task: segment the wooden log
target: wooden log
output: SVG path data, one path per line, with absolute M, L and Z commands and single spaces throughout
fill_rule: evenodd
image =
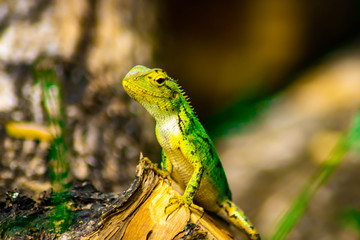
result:
M 35 201 L 17 192 L 8 192 L 5 198 L 0 201 L 0 239 L 82 239 L 86 240 L 105 239 L 200 239 L 236 239 L 230 232 L 229 226 L 222 220 L 205 212 L 197 210 L 192 210 L 190 216 L 187 207 L 183 206 L 175 211 L 166 209 L 169 204 L 170 197 L 181 196 L 181 192 L 175 182 L 161 176 L 155 165 L 148 159 L 144 157 L 137 166 L 137 175 L 131 186 L 125 191 L 119 194 L 108 194 L 97 191 L 90 182 L 75 185 L 71 188 L 59 193 L 49 192 L 44 194 L 39 201 Z

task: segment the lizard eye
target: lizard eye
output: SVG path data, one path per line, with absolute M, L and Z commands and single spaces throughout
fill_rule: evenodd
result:
M 165 80 L 165 78 L 159 78 L 155 80 L 158 85 L 160 86 L 164 84 Z

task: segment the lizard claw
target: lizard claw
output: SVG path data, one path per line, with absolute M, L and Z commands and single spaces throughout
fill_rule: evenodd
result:
M 172 181 L 172 180 L 170 176 L 169 172 L 168 172 L 164 170 L 156 169 L 158 170 L 156 170 L 158 174 L 159 174 L 162 179 L 166 179 L 168 182 L 170 186 Z
M 157 167 L 157 164 L 154 164 L 149 158 L 145 157 L 144 158 L 141 152 L 140 155 L 140 161 L 144 161 L 149 167 L 151 169 L 158 173 L 162 179 L 167 179 L 170 185 L 172 180 L 171 180 L 169 172 L 162 170 Z
M 166 220 L 174 213 L 181 209 L 183 206 L 185 209 L 188 217 L 187 222 L 190 222 L 191 218 L 191 212 L 195 211 L 199 211 L 201 214 L 202 215 L 204 211 L 203 208 L 192 203 L 192 201 L 190 202 L 183 196 L 181 197 L 175 196 L 171 198 L 170 197 L 169 204 L 166 208 L 165 206 L 165 214 L 167 214 L 167 212 L 168 208 L 174 206 L 174 209 L 167 215 Z

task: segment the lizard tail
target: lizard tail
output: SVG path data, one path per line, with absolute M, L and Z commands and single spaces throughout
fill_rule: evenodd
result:
M 233 202 L 227 199 L 222 203 L 222 207 L 225 211 L 225 213 L 226 217 L 224 219 L 230 223 L 234 225 L 241 230 L 246 233 L 251 240 L 259 240 L 261 239 L 260 235 L 256 230 L 253 225 L 247 218 L 242 210 L 236 206 Z

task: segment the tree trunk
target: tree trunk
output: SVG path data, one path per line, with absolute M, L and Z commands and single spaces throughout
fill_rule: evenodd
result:
M 49 127 L 49 121 L 44 106 L 43 89 L 35 75 L 38 62 L 50 60 L 49 69 L 55 70 L 62 93 L 65 119 L 64 124 L 64 139 L 66 146 L 66 157 L 69 167 L 68 180 L 76 182 L 90 179 L 97 189 L 107 192 L 118 192 L 127 188 L 132 180 L 139 153 L 143 151 L 155 159 L 159 154 L 159 148 L 153 133 L 153 122 L 145 113 L 140 120 L 137 115 L 144 110 L 129 100 L 122 87 L 121 81 L 125 74 L 136 64 L 149 64 L 152 60 L 153 40 L 157 5 L 156 1 L 104 0 L 40 0 L 18 1 L 9 0 L 0 2 L 3 16 L 1 23 L 0 48 L 0 194 L 15 189 L 32 196 L 38 196 L 42 192 L 51 188 L 49 149 L 52 143 L 39 137 L 34 138 L 27 133 L 36 131 L 40 133 Z M 18 121 L 22 124 L 23 128 L 11 124 Z M 8 123 L 13 127 L 9 131 L 18 135 L 9 134 Z M 147 19 L 142 18 L 146 10 Z

